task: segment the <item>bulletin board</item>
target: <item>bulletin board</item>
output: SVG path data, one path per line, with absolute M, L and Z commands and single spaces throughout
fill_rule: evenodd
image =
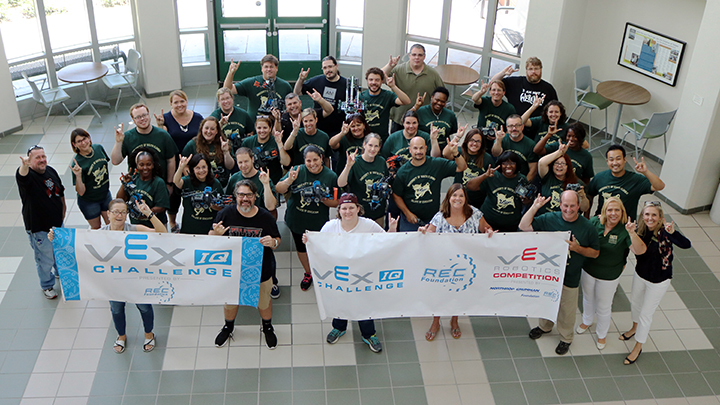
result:
M 618 64 L 641 74 L 646 75 L 671 86 L 676 85 L 678 71 L 681 63 L 686 43 L 628 22 L 626 23 Z

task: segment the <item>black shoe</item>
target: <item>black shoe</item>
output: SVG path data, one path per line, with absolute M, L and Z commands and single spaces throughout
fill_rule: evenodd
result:
M 635 363 L 639 358 L 641 353 L 642 353 L 642 349 L 641 349 L 638 354 L 636 358 L 634 360 L 630 360 L 629 358 L 629 354 L 624 360 L 624 365 L 630 365 Z
M 561 355 L 565 355 L 569 350 L 571 343 L 568 343 L 560 341 L 555 350 L 556 354 Z
M 301 290 L 304 291 L 308 290 L 312 284 L 312 275 L 307 273 L 305 273 L 303 278 L 300 284 Z
M 273 285 L 271 289 L 270 296 L 273 299 L 278 299 L 280 296 L 280 289 L 278 285 Z
M 228 340 L 233 338 L 233 334 L 234 328 L 230 328 L 226 325 L 225 325 L 218 334 L 215 340 L 215 344 L 218 348 L 222 347 L 226 344 Z
M 268 325 L 263 325 L 262 331 L 265 338 L 266 346 L 271 350 L 276 349 L 278 341 L 276 335 L 275 335 L 273 326 L 270 324 Z
M 549 331 L 544 331 L 539 327 L 534 327 L 529 333 L 529 337 L 534 340 L 539 338 L 544 334 L 549 333 Z

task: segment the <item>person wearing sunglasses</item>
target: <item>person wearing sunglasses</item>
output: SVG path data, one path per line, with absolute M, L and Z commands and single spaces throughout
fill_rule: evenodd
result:
M 57 271 L 52 245 L 48 238 L 48 233 L 52 227 L 62 226 L 66 210 L 66 206 L 62 182 L 56 170 L 47 164 L 47 158 L 43 146 L 35 145 L 28 149 L 27 156 L 20 156 L 21 163 L 15 176 L 22 204 L 22 213 L 26 231 L 28 235 L 34 256 L 41 287 L 45 298 L 50 299 L 56 298 L 57 294 L 54 289 L 55 279 L 53 268 Z

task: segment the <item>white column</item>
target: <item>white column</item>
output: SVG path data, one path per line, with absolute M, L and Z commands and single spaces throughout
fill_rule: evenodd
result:
M 21 127 L 21 122 L 19 110 L 17 105 L 12 83 L 8 62 L 5 54 L 3 41 L 0 35 L 0 105 L 4 106 L 0 110 L 0 133 Z
M 178 44 L 179 40 L 179 33 L 174 0 L 135 0 L 135 9 L 137 16 L 139 51 L 142 55 L 141 62 L 145 92 L 149 95 L 164 93 L 181 88 L 181 76 L 182 62 Z

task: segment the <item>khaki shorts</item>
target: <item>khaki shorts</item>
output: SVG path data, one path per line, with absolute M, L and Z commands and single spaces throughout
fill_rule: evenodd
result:
M 272 278 L 260 283 L 260 288 L 258 305 L 258 309 L 263 310 L 267 309 L 270 305 L 271 299 L 270 293 L 273 286 L 273 282 Z

